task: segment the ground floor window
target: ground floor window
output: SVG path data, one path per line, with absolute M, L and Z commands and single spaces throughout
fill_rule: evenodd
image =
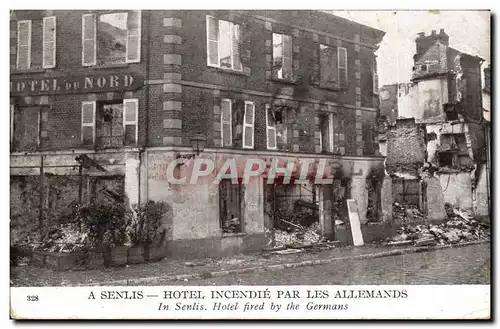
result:
M 221 230 L 223 234 L 238 233 L 243 233 L 242 203 L 244 198 L 244 188 L 240 181 L 234 185 L 231 179 L 226 179 L 220 181 L 219 188 L 219 200 L 220 220 Z
M 11 121 L 12 127 L 12 146 L 15 151 L 36 151 L 43 147 L 47 137 L 47 133 L 46 128 L 47 124 L 48 112 L 46 108 L 41 106 L 31 106 L 23 107 L 14 105 L 12 113 L 13 117 Z

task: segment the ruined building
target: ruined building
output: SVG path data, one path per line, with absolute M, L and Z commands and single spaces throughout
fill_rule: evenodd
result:
M 165 218 L 167 247 L 172 257 L 192 254 L 208 256 L 260 249 L 270 244 L 275 218 L 272 211 L 291 197 L 290 207 L 309 208 L 318 222 L 323 236 L 335 237 L 335 225 L 347 198 L 356 199 L 363 224 L 369 218 L 384 221 L 390 220 L 390 182 L 379 169 L 385 158 L 376 155 L 377 146 L 373 129 L 378 109 L 378 87 L 375 52 L 385 32 L 319 11 L 115 11 L 103 10 L 81 11 L 12 11 L 10 24 L 11 196 L 11 224 L 24 229 L 32 229 L 61 217 L 71 202 L 97 200 L 132 204 L 152 200 L 166 201 L 172 210 Z M 331 185 L 295 184 L 288 187 L 266 184 L 265 173 L 248 184 L 232 184 L 226 180 L 218 184 L 172 184 L 168 180 L 168 163 L 186 157 L 186 163 L 175 168 L 175 177 L 184 177 L 196 160 L 211 159 L 220 164 L 230 157 L 242 161 L 252 156 L 281 160 L 311 159 L 313 163 L 326 159 L 336 180 Z
M 488 203 L 489 195 L 486 146 L 487 133 L 484 128 L 482 96 L 481 66 L 483 59 L 459 51 L 449 46 L 449 37 L 443 30 L 429 34 L 420 33 L 416 39 L 416 50 L 411 84 L 400 84 L 397 103 L 398 121 L 387 130 L 380 143 L 382 153 L 387 156 L 386 166 L 393 179 L 393 195 L 395 201 L 404 202 L 416 205 L 426 212 L 430 219 L 441 219 L 445 217 L 445 203 L 473 210 L 476 215 L 488 215 L 489 211 Z

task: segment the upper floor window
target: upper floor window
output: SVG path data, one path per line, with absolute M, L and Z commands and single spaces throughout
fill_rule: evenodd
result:
M 338 67 L 337 52 L 335 48 L 330 46 L 320 44 L 320 85 L 327 87 L 331 87 L 335 88 L 339 86 L 338 83 L 339 74 L 338 73 Z
M 221 139 L 222 147 L 232 146 L 232 103 L 231 99 L 222 99 L 221 102 Z
M 252 149 L 254 148 L 254 132 L 255 110 L 255 105 L 253 102 L 245 101 L 244 105 L 245 107 L 243 127 L 243 148 L 247 148 Z
M 348 78 L 347 71 L 347 52 L 346 48 L 338 47 L 338 72 L 339 78 L 338 76 L 339 86 L 340 88 L 344 88 L 347 87 Z
M 266 116 L 267 138 L 267 149 L 277 149 L 276 127 L 276 123 L 274 115 L 271 106 L 267 103 L 265 107 L 266 109 Z
M 43 65 L 42 63 L 43 68 L 54 68 L 56 59 L 56 16 L 46 17 L 43 20 L 43 52 L 42 59 Z
M 29 69 L 31 66 L 31 36 L 32 24 L 31 20 L 24 20 L 22 21 L 18 21 L 17 30 L 17 53 L 16 66 L 18 70 Z
M 292 80 L 293 78 L 292 44 L 292 40 L 291 36 L 280 34 L 273 33 L 272 46 L 273 44 L 273 77 L 280 79 Z
M 127 12 L 119 12 L 107 13 L 98 15 L 94 14 L 86 14 L 82 16 L 82 62 L 83 66 L 122 64 L 140 62 L 141 26 L 141 11 L 129 11 Z
M 240 25 L 227 21 L 217 19 L 207 15 L 207 65 L 227 69 L 242 71 L 242 64 L 240 58 L 240 48 L 241 32 Z

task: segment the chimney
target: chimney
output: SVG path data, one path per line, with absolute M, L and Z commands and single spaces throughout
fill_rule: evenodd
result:
M 432 30 L 431 35 L 434 36 L 436 35 L 436 30 Z
M 448 45 L 449 43 L 449 37 L 444 31 L 444 29 L 441 29 L 439 34 L 436 33 L 436 30 L 432 30 L 431 34 L 427 36 L 426 36 L 424 32 L 420 32 L 417 37 L 415 41 L 416 43 L 416 52 L 417 50 L 416 56 L 418 56 L 424 52 L 437 40 L 441 40 L 444 44 Z

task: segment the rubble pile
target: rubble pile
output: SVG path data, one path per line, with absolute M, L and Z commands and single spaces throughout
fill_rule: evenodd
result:
M 386 244 L 390 245 L 407 244 L 413 243 L 418 246 L 421 245 L 433 245 L 438 244 L 443 245 L 469 241 L 489 240 L 490 236 L 489 225 L 475 219 L 469 211 L 448 207 L 447 208 L 448 219 L 442 223 L 438 224 L 430 224 L 424 223 L 420 224 L 413 224 L 404 225 L 398 230 L 397 235 L 387 239 Z M 401 216 L 404 208 L 406 213 L 410 209 L 413 215 L 420 216 L 421 212 L 413 212 L 412 208 L 408 208 L 404 206 L 398 205 L 400 211 L 398 215 Z
M 317 221 L 308 227 L 303 229 L 295 228 L 289 232 L 282 230 L 275 230 L 275 247 L 284 247 L 302 245 L 309 245 L 319 243 L 321 239 L 319 224 Z
M 396 201 L 393 205 L 393 217 L 396 222 L 403 223 L 409 223 L 417 221 L 420 222 L 425 220 L 425 215 L 419 210 L 417 206 L 411 205 L 401 204 Z
M 71 253 L 69 252 L 79 251 L 84 245 L 87 239 L 87 233 L 82 232 L 76 224 L 66 224 L 51 229 L 45 234 L 34 233 L 30 236 L 25 237 L 16 242 L 15 245 L 24 250 L 39 251 L 58 252 Z

